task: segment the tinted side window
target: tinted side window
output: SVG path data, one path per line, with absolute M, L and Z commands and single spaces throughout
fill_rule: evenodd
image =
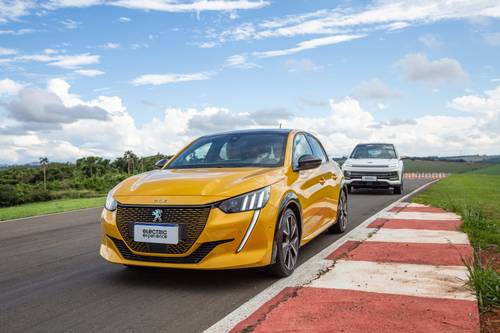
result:
M 307 138 L 313 151 L 313 154 L 317 157 L 322 159 L 322 162 L 326 162 L 327 160 L 327 156 L 318 140 L 314 137 L 310 135 L 308 135 Z
M 293 150 L 293 167 L 296 168 L 298 167 L 298 161 L 301 156 L 306 155 L 313 155 L 313 152 L 304 134 L 297 134 L 294 139 Z

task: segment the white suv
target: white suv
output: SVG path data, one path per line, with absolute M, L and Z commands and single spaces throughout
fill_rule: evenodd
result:
M 354 149 L 349 158 L 343 163 L 342 168 L 347 186 L 348 192 L 355 188 L 387 188 L 392 187 L 395 194 L 401 194 L 403 189 L 403 175 L 404 171 L 403 162 L 400 158 L 393 144 L 379 143 L 369 143 L 365 144 L 358 144 Z

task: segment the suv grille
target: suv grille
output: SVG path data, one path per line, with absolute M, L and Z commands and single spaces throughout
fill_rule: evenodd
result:
M 386 172 L 382 172 L 362 171 L 351 171 L 349 174 L 349 178 L 354 179 L 362 179 L 363 176 L 376 176 L 378 180 L 379 179 L 396 180 L 398 179 L 398 172 L 396 171 Z
M 177 207 L 161 206 L 157 207 L 153 206 L 135 206 L 117 205 L 116 222 L 120 233 L 128 246 L 133 250 L 137 252 L 152 253 L 175 254 L 182 254 L 189 250 L 194 243 L 198 239 L 206 224 L 212 206 Z M 133 241 L 133 224 L 137 222 L 144 223 L 154 223 L 153 211 L 156 209 L 161 209 L 163 213 L 161 223 L 173 223 L 179 225 L 179 244 L 161 244 L 138 242 Z

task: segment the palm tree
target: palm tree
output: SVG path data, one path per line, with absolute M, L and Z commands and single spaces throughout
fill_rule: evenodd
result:
M 46 172 L 47 166 L 49 163 L 49 161 L 47 157 L 40 157 L 39 160 L 40 165 L 42 166 L 43 174 L 44 191 L 47 191 L 47 185 Z
M 135 168 L 134 164 L 137 157 L 131 150 L 127 150 L 124 154 L 124 159 L 126 159 L 127 163 L 127 171 L 129 175 L 133 172 Z

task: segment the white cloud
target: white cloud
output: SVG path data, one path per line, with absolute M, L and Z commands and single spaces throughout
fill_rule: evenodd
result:
M 86 54 L 81 54 L 79 55 L 67 55 L 57 56 L 55 61 L 49 63 L 50 66 L 54 66 L 68 69 L 72 69 L 77 68 L 81 66 L 98 63 L 100 56 L 96 55 Z
M 442 21 L 464 19 L 468 20 L 480 18 L 500 18 L 500 5 L 497 1 L 483 0 L 472 1 L 454 0 L 445 1 L 425 0 L 420 1 L 406 0 L 387 1 L 381 0 L 372 2 L 363 6 L 351 6 L 339 5 L 335 8 L 284 16 L 255 22 L 246 22 L 217 33 L 210 30 L 207 34 L 207 39 L 212 39 L 220 43 L 232 41 L 284 37 L 310 36 L 327 35 L 362 35 L 380 31 L 390 32 L 395 30 L 399 30 L 416 25 L 423 25 Z
M 4 23 L 10 21 L 15 21 L 19 18 L 23 16 L 28 14 L 31 9 L 36 5 L 34 1 L 17 1 L 0 0 L 0 23 Z
M 292 48 L 277 50 L 257 52 L 253 53 L 258 57 L 266 58 L 270 57 L 283 56 L 297 53 L 302 51 L 316 48 L 322 46 L 331 45 L 353 40 L 358 39 L 364 37 L 364 35 L 333 35 L 335 36 L 322 37 L 300 42 L 294 47 Z
M 128 17 L 119 17 L 118 20 L 118 22 L 122 23 L 126 23 L 131 22 L 131 19 Z
M 233 55 L 227 58 L 225 62 L 224 67 L 237 68 L 247 69 L 256 68 L 260 68 L 261 66 L 257 64 L 253 63 L 247 61 L 247 56 L 243 54 L 238 54 L 240 55 Z
M 75 21 L 70 19 L 66 19 L 66 20 L 61 21 L 61 24 L 67 29 L 76 29 L 80 24 L 81 26 L 81 22 Z
M 349 153 L 356 143 L 370 141 L 394 142 L 403 155 L 447 155 L 456 154 L 467 146 L 467 153 L 497 153 L 500 146 L 500 121 L 499 116 L 500 86 L 482 96 L 463 96 L 451 101 L 449 106 L 469 112 L 464 116 L 427 115 L 409 119 L 396 119 L 389 121 L 377 121 L 373 115 L 364 109 L 359 101 L 348 97 L 337 100 L 330 100 L 328 113 L 319 116 L 295 115 L 283 109 L 263 110 L 252 112 L 235 112 L 225 108 L 215 107 L 179 109 L 170 108 L 139 126 L 127 110 L 119 96 L 101 96 L 87 101 L 71 93 L 69 84 L 62 80 L 50 80 L 45 93 L 38 91 L 45 106 L 49 100 L 57 101 L 58 108 L 49 107 L 50 117 L 58 126 L 49 127 L 38 122 L 35 128 L 29 120 L 47 120 L 40 117 L 39 103 L 32 98 L 25 100 L 30 112 L 23 112 L 24 118 L 9 116 L 0 118 L 0 162 L 28 162 L 46 154 L 51 160 L 65 161 L 88 155 L 99 155 L 112 158 L 120 155 L 129 148 L 140 155 L 150 155 L 158 152 L 173 153 L 197 136 L 216 131 L 238 128 L 275 127 L 280 123 L 289 128 L 299 128 L 316 133 L 325 145 L 329 155 L 337 156 Z M 105 112 L 106 117 L 102 119 L 89 119 L 86 110 Z
M 146 10 L 152 10 L 170 12 L 190 12 L 213 11 L 230 11 L 241 10 L 258 9 L 269 5 L 269 1 L 259 0 L 235 0 L 231 1 L 225 0 L 221 0 L 209 1 L 205 0 L 181 2 L 175 2 L 163 0 L 151 0 L 147 1 L 139 0 L 119 0 L 110 2 L 112 5 L 126 8 Z
M 95 69 L 83 69 L 79 70 L 76 70 L 73 72 L 79 75 L 90 77 L 94 77 L 97 76 L 105 74 L 103 73 L 105 72 Z
M 443 44 L 443 42 L 437 38 L 434 34 L 429 34 L 426 34 L 419 37 L 419 42 L 423 44 L 425 46 L 431 49 L 436 49 L 442 46 Z
M 200 72 L 202 73 L 178 74 L 150 74 L 142 75 L 134 79 L 132 83 L 137 86 L 146 85 L 162 85 L 188 81 L 194 81 L 207 80 L 211 78 L 211 74 L 206 72 Z
M 17 54 L 17 50 L 8 48 L 4 48 L 0 47 L 0 56 L 11 55 Z
M 103 49 L 116 49 L 120 47 L 120 43 L 118 43 L 108 42 L 108 43 L 100 45 L 99 47 Z
M 485 96 L 469 95 L 462 96 L 454 99 L 448 104 L 448 106 L 457 110 L 469 112 L 474 113 L 480 113 L 492 116 L 496 115 L 500 115 L 500 86 L 497 86 L 494 90 L 490 90 L 485 92 Z
M 429 60 L 424 54 L 408 54 L 395 64 L 395 68 L 399 70 L 407 80 L 416 82 L 439 83 L 462 81 L 467 78 L 467 75 L 457 60 L 450 58 L 443 58 L 436 60 Z
M 354 95 L 360 98 L 365 99 L 381 100 L 381 101 L 394 98 L 397 98 L 401 96 L 399 92 L 393 89 L 379 79 L 371 79 L 373 80 L 366 81 L 362 83 L 354 89 Z
M 25 55 L 21 55 L 8 59 L 10 63 L 11 62 L 42 62 L 46 63 L 51 66 L 61 67 L 67 69 L 74 69 L 82 66 L 99 63 L 100 56 L 87 53 L 83 54 L 74 54 L 76 55 L 62 54 L 58 53 L 59 51 L 49 49 L 49 52 L 44 51 L 44 53 L 38 54 Z
M 294 59 L 290 59 L 285 62 L 285 68 L 288 72 L 293 73 L 300 72 L 298 73 L 309 72 L 314 72 L 322 69 L 324 67 L 316 65 L 312 60 L 308 59 L 300 59 L 298 60 Z
M 206 49 L 215 47 L 219 44 L 216 42 L 202 42 L 204 43 L 199 43 L 198 46 L 200 48 L 204 48 Z
M 17 30 L 0 30 L 0 35 L 11 35 L 16 36 L 28 34 L 36 32 L 38 30 L 30 29 L 19 29 Z
M 16 95 L 20 90 L 24 88 L 24 85 L 23 85 L 12 80 L 8 78 L 5 79 L 1 80 L 0 81 L 0 96 L 4 95 Z

